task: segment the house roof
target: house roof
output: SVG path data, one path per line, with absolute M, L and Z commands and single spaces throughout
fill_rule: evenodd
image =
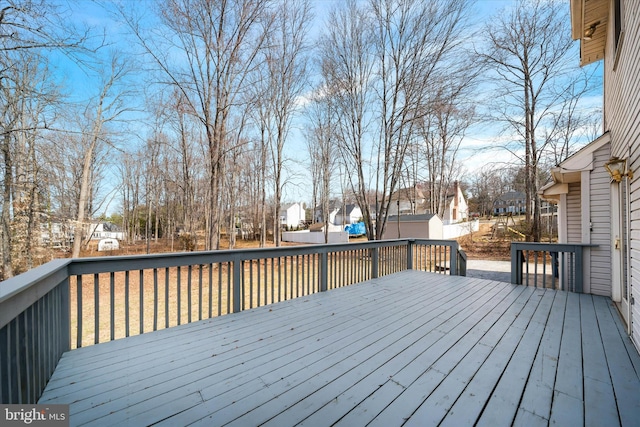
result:
M 330 200 L 329 203 L 329 211 L 337 210 L 340 209 L 341 203 L 337 200 Z M 318 205 L 313 209 L 316 211 L 321 211 L 323 210 L 323 206 L 322 205 Z
M 346 215 L 350 215 L 353 211 L 353 210 L 357 208 L 359 209 L 358 205 L 353 204 L 349 204 L 344 207 L 345 208 L 340 208 L 340 209 L 337 214 L 338 214 L 342 215 L 345 210 L 346 210 Z
M 580 182 L 581 172 L 593 169 L 593 153 L 608 143 L 610 143 L 610 136 L 609 131 L 605 133 L 569 157 L 554 168 L 551 169 L 551 174 L 555 183 L 565 183 Z
M 557 203 L 560 195 L 568 193 L 568 184 L 582 181 L 581 180 L 582 171 L 590 171 L 594 169 L 594 153 L 599 149 L 610 143 L 610 136 L 609 131 L 605 133 L 569 157 L 554 168 L 551 169 L 551 174 L 553 181 L 542 187 L 538 193 L 544 200 L 551 202 Z
M 594 62 L 604 58 L 605 52 L 607 29 L 609 21 L 609 0 L 570 0 L 571 20 L 571 31 L 573 40 L 580 40 L 580 65 L 583 66 Z M 592 33 L 590 37 L 586 37 L 590 31 Z
M 500 201 L 504 201 L 517 200 L 524 199 L 526 198 L 524 193 L 519 191 L 510 191 L 503 194 L 495 200 Z
M 406 200 L 413 201 L 421 199 L 425 199 L 425 196 L 422 190 L 416 185 L 412 187 L 408 188 L 403 188 L 399 189 L 391 194 L 390 199 L 392 201 L 402 200 L 400 201 Z
M 322 231 L 323 231 L 324 227 L 325 224 L 323 223 L 318 222 L 318 223 L 311 224 L 309 227 L 309 231 L 313 232 Z
M 295 202 L 294 203 L 290 203 L 282 204 L 281 207 L 282 210 L 286 210 L 290 208 L 295 205 L 299 205 L 299 203 Z
M 439 218 L 436 214 L 418 214 L 416 215 L 400 215 L 399 220 L 401 222 L 411 222 L 424 221 L 428 221 L 434 218 L 434 217 Z M 387 218 L 387 223 L 398 221 L 398 216 L 393 215 Z

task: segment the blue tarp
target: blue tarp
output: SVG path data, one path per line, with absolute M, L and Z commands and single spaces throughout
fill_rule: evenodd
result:
M 350 236 L 359 236 L 364 235 L 366 234 L 366 230 L 364 222 L 360 222 L 358 223 L 347 225 L 346 225 L 344 230 L 348 232 Z

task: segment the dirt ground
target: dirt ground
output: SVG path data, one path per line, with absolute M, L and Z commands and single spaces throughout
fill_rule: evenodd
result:
M 497 260 L 510 261 L 510 249 L 511 237 L 507 235 L 497 236 L 493 236 L 493 221 L 481 221 L 479 225 L 479 231 L 459 238 L 457 240 L 467 255 L 467 259 L 484 260 Z

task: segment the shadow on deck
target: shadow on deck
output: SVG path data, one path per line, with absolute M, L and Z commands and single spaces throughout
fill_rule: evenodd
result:
M 264 425 L 455 425 L 634 425 L 640 417 L 640 358 L 627 335 L 609 298 L 515 285 L 507 283 L 408 270 L 358 284 L 242 312 L 65 352 L 39 403 L 70 403 L 71 425 Z

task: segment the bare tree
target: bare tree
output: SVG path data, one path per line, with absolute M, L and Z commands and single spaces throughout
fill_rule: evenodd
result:
M 494 104 L 500 106 L 498 119 L 519 136 L 512 151 L 519 154 L 518 145 L 524 149 L 523 161 L 526 177 L 527 220 L 531 227 L 529 238 L 539 242 L 541 230 L 540 202 L 537 192 L 540 186 L 538 170 L 548 141 L 544 141 L 542 128 L 547 127 L 548 134 L 556 134 L 551 129 L 562 122 L 552 114 L 567 100 L 571 102 L 572 97 L 565 96 L 573 82 L 572 72 L 577 68 L 572 66 L 571 40 L 567 4 L 542 0 L 519 0 L 515 6 L 489 22 L 486 29 L 488 48 L 478 53 L 486 65 L 493 71 L 500 101 Z
M 541 161 L 546 161 L 552 166 L 557 165 L 575 152 L 577 148 L 586 142 L 594 140 L 601 132 L 601 111 L 592 108 L 584 109 L 582 102 L 583 98 L 593 87 L 595 69 L 581 70 L 571 82 L 564 88 L 564 92 L 561 96 L 561 101 L 557 107 L 549 112 L 549 121 L 552 125 L 544 128 L 542 138 L 546 152 Z M 599 130 L 591 135 L 594 128 Z
M 376 188 L 383 196 L 376 201 L 375 239 L 381 238 L 386 224 L 392 194 L 396 189 L 402 175 L 406 153 L 416 135 L 418 123 L 430 106 L 430 93 L 439 82 L 440 70 L 448 61 L 450 55 L 462 41 L 461 34 L 465 23 L 464 14 L 470 4 L 466 1 L 458 0 L 423 2 L 417 1 L 371 0 L 376 31 L 375 50 L 378 65 L 376 89 L 378 108 Z
M 318 200 L 323 216 L 325 243 L 328 243 L 331 185 L 332 177 L 337 167 L 337 147 L 335 135 L 335 129 L 336 119 L 331 97 L 318 92 L 311 100 L 307 110 L 310 126 L 306 136 L 311 165 L 313 185 L 313 207 L 315 207 Z
M 346 167 L 350 172 L 347 176 L 350 186 L 363 213 L 367 234 L 370 239 L 374 239 L 373 218 L 368 191 L 370 182 L 368 165 L 372 147 L 366 143 L 367 129 L 367 117 L 370 112 L 373 93 L 372 81 L 374 61 L 370 54 L 373 41 L 370 24 L 372 23 L 370 14 L 353 0 L 348 0 L 343 7 L 331 13 L 327 23 L 327 30 L 320 41 L 321 68 L 324 84 L 322 90 L 333 108 L 336 120 L 336 142 Z
M 482 216 L 487 216 L 492 214 L 493 204 L 496 199 L 508 190 L 513 189 L 513 184 L 510 180 L 513 174 L 510 168 L 506 170 L 498 168 L 492 164 L 484 167 L 477 171 L 470 177 L 469 184 L 469 189 L 472 195 L 468 202 L 470 212 L 477 212 Z
M 328 24 L 329 30 L 322 43 L 327 80 L 337 111 L 340 146 L 345 164 L 350 171 L 351 187 L 362 209 L 368 238 L 381 239 L 387 220 L 392 193 L 397 189 L 405 168 L 405 160 L 418 135 L 418 125 L 433 106 L 433 93 L 439 82 L 441 71 L 462 39 L 460 35 L 465 23 L 464 14 L 470 2 L 462 0 L 422 2 L 417 1 L 371 0 L 366 7 L 354 1 L 333 14 Z M 365 140 L 373 140 L 374 144 L 366 144 Z
M 0 81 L 0 102 L 3 134 L 2 143 L 4 199 L 3 210 L 3 234 L 4 240 L 3 255 L 8 278 L 16 267 L 20 272 L 33 267 L 40 236 L 38 232 L 44 202 L 43 197 L 47 192 L 45 172 L 42 167 L 42 140 L 47 121 L 52 119 L 51 111 L 60 96 L 56 86 L 50 82 L 51 77 L 43 58 L 28 51 L 13 52 L 12 58 L 18 59 L 17 63 L 5 69 L 3 77 Z
M 129 108 L 126 101 L 127 92 L 119 90 L 118 86 L 130 70 L 123 60 L 115 54 L 111 58 L 108 73 L 104 76 L 99 93 L 93 102 L 88 105 L 84 116 L 88 118 L 87 127 L 82 130 L 83 137 L 86 141 L 85 150 L 82 162 L 82 169 L 73 249 L 72 254 L 73 258 L 79 256 L 84 237 L 86 221 L 90 212 L 89 206 L 91 202 L 92 174 L 96 154 L 100 144 L 105 142 L 106 127 L 111 123 L 119 119 Z
M 445 210 L 445 203 L 453 181 L 459 178 L 460 166 L 457 162 L 458 151 L 467 130 L 475 120 L 475 111 L 472 94 L 472 88 L 477 76 L 472 67 L 466 67 L 459 63 L 452 63 L 447 74 L 440 77 L 440 83 L 434 85 L 433 100 L 428 107 L 428 110 L 418 125 L 418 131 L 424 155 L 424 162 L 417 163 L 424 166 L 427 173 L 426 182 L 430 212 L 435 213 L 442 217 Z
M 248 83 L 247 78 L 256 65 L 258 53 L 263 49 L 265 34 L 262 28 L 269 28 L 268 24 L 263 26 L 269 0 L 232 0 L 220 2 L 213 2 L 206 0 L 166 0 L 157 8 L 163 26 L 160 30 L 152 29 L 144 30 L 132 15 L 121 10 L 121 15 L 126 21 L 140 44 L 171 84 L 180 90 L 194 115 L 198 118 L 206 137 L 209 180 L 206 233 L 206 248 L 219 248 L 221 212 L 220 206 L 223 183 L 222 171 L 230 137 L 228 127 L 230 118 Z M 154 37 L 148 37 L 148 32 L 152 32 Z
M 269 130 L 269 126 L 273 119 L 273 112 L 266 100 L 269 96 L 271 88 L 268 82 L 267 73 L 261 66 L 257 72 L 258 76 L 252 92 L 254 107 L 251 112 L 258 134 L 254 145 L 255 149 L 258 154 L 255 160 L 256 178 L 257 182 L 256 185 L 259 196 L 255 214 L 254 228 L 260 230 L 260 247 L 266 246 L 267 228 L 267 183 L 270 171 L 269 166 L 269 149 L 273 135 Z
M 196 128 L 197 124 L 192 120 L 193 116 L 189 110 L 189 105 L 185 98 L 183 93 L 178 90 L 173 90 L 171 97 L 169 109 L 169 122 L 175 135 L 174 151 L 175 155 L 168 157 L 177 159 L 176 163 L 179 167 L 179 173 L 174 175 L 176 179 L 170 181 L 180 189 L 182 212 L 179 222 L 183 228 L 185 239 L 192 243 L 194 248 L 197 244 L 197 238 L 196 227 L 198 223 L 196 200 L 199 172 L 205 168 L 198 161 L 198 146 L 192 142 L 201 140 Z
M 20 73 L 24 77 L 27 70 L 33 70 L 45 64 L 43 50 L 56 50 L 79 59 L 79 54 L 86 51 L 86 44 L 89 33 L 87 29 L 79 30 L 65 19 L 70 10 L 63 10 L 60 6 L 44 0 L 6 0 L 0 7 L 0 112 L 2 116 L 0 125 L 1 131 L 0 138 L 4 169 L 1 223 L 2 274 L 5 279 L 13 276 L 12 255 L 13 250 L 12 233 L 12 205 L 15 192 L 15 167 L 21 167 L 12 156 L 17 152 L 11 147 L 20 133 L 23 141 L 29 140 L 33 149 L 31 153 L 36 153 L 34 145 L 39 131 L 47 127 L 32 116 L 26 128 L 22 128 L 28 115 L 36 112 L 29 109 L 35 93 L 40 93 L 43 101 L 47 97 L 38 82 L 31 82 L 29 87 L 25 87 L 22 77 L 16 79 Z M 35 229 L 33 213 L 29 215 L 29 234 Z M 28 204 L 28 211 L 34 212 L 36 201 L 33 197 Z M 20 85 L 20 90 L 14 90 Z
M 306 85 L 307 73 L 307 59 L 306 55 L 307 47 L 306 38 L 310 21 L 312 17 L 308 0 L 281 0 L 279 5 L 273 11 L 272 27 L 267 36 L 267 48 L 264 52 L 265 56 L 263 63 L 267 69 L 268 83 L 270 87 L 269 96 L 266 100 L 268 108 L 272 110 L 272 121 L 268 126 L 271 155 L 274 185 L 274 218 L 274 241 L 276 246 L 280 246 L 280 219 L 282 196 L 284 181 L 284 145 L 288 138 L 292 117 L 296 110 L 298 99 Z

